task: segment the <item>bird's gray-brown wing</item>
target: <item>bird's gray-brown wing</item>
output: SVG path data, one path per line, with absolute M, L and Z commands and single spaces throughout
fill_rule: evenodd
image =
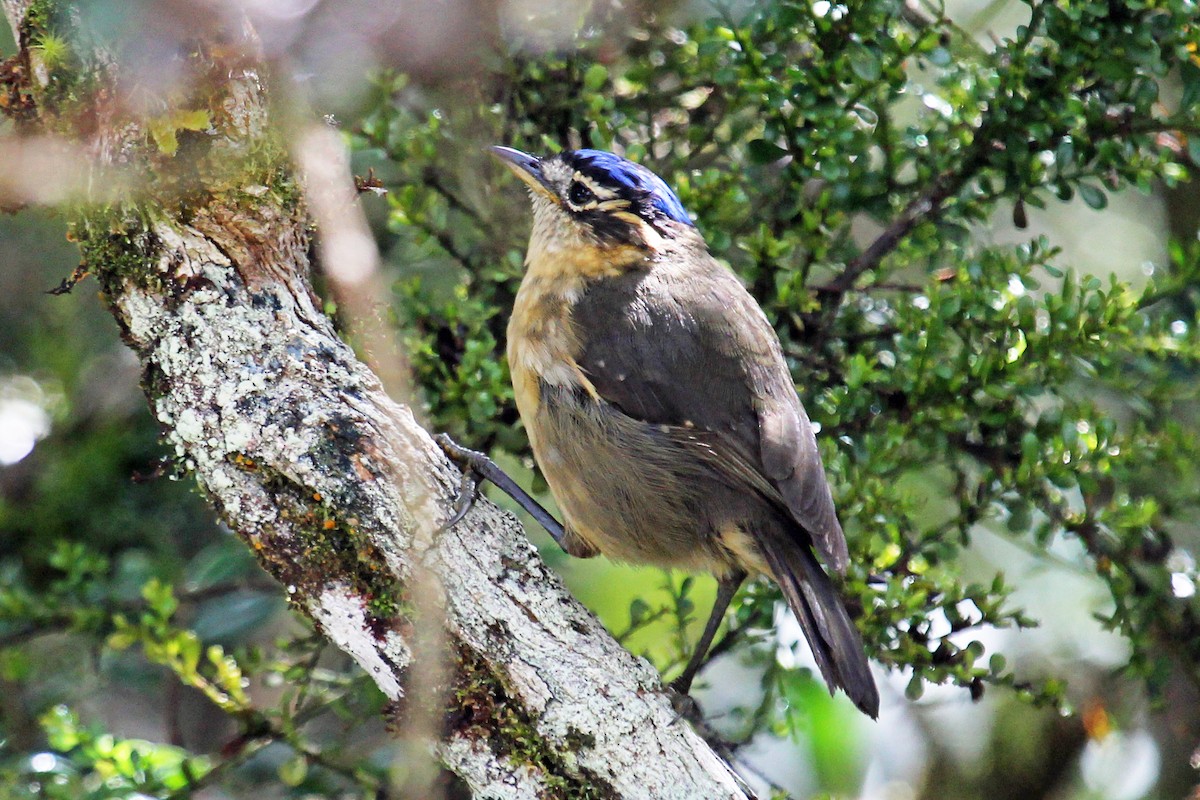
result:
M 573 308 L 571 317 L 583 349 L 578 362 L 600 396 L 631 418 L 668 427 L 680 438 L 694 442 L 728 477 L 782 507 L 808 533 L 827 566 L 843 573 L 849 558 L 810 423 L 799 402 L 775 334 L 756 303 L 734 275 L 704 254 L 682 268 L 656 267 L 648 272 L 635 272 L 595 282 Z

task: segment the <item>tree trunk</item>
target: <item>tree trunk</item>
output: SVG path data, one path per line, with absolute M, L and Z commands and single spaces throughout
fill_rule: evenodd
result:
M 361 665 L 393 703 L 399 726 L 422 703 L 433 708 L 437 757 L 480 797 L 726 798 L 744 796 L 726 766 L 672 710 L 651 667 L 623 650 L 542 563 L 513 518 L 482 500 L 451 532 L 439 533 L 460 478 L 407 408 L 388 399 L 376 377 L 336 335 L 307 282 L 309 218 L 280 135 L 270 124 L 253 34 L 246 30 L 188 54 L 186 116 L 145 119 L 121 104 L 110 59 L 91 54 L 54 64 L 39 63 L 38 42 L 50 35 L 80 44 L 75 17 L 48 0 L 2 0 L 29 67 L 14 76 L 37 106 L 23 126 L 69 140 L 91 158 L 92 186 L 138 177 L 132 193 L 87 205 L 73 225 L 88 270 L 96 275 L 124 338 L 143 364 L 143 389 L 178 465 L 192 473 L 211 504 L 327 637 Z M 421 669 L 423 629 L 444 630 L 446 669 L 438 686 L 410 681 Z

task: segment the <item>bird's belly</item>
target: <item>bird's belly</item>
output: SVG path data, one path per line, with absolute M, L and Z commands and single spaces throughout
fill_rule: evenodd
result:
M 745 503 L 732 497 L 733 491 L 710 468 L 667 437 L 658 426 L 633 420 L 578 390 L 543 386 L 540 401 L 531 419 L 526 419 L 537 460 L 571 531 L 600 552 L 618 560 L 724 574 L 743 560 L 730 547 L 730 532 L 736 524 L 735 509 Z

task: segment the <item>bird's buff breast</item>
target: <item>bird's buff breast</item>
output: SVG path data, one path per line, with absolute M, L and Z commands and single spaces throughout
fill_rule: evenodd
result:
M 731 561 L 712 530 L 695 513 L 698 492 L 703 492 L 712 478 L 682 454 L 653 426 L 637 422 L 615 412 L 600 398 L 576 360 L 581 347 L 570 321 L 570 308 L 575 298 L 571 285 L 526 277 L 519 292 L 509 326 L 507 351 L 516 402 L 538 464 L 549 485 L 571 533 L 592 548 L 615 559 L 723 573 Z
M 540 387 L 544 384 L 554 387 L 581 388 L 591 397 L 596 398 L 596 391 L 576 361 L 582 348 L 570 320 L 571 307 L 582 297 L 589 283 L 617 276 L 647 263 L 653 252 L 630 245 L 601 247 L 587 240 L 576 225 L 570 222 L 548 202 L 537 202 L 535 197 L 534 209 L 535 221 L 526 258 L 526 272 L 517 294 L 507 330 L 507 353 L 518 409 L 527 427 L 536 455 L 537 447 L 534 418 L 540 401 Z
M 661 427 L 630 419 L 603 401 L 594 399 L 581 390 L 542 384 L 538 409 L 532 423 L 535 456 L 565 518 L 569 531 L 590 548 L 618 560 L 724 574 L 737 560 L 713 518 L 704 511 L 706 497 L 709 501 L 722 490 L 705 467 L 662 432 Z
M 577 282 L 564 279 L 556 280 L 527 275 L 518 292 L 507 331 L 507 355 L 518 409 L 527 428 L 536 453 L 536 432 L 530 421 L 536 416 L 540 401 L 540 384 L 545 383 L 559 387 L 582 388 L 594 396 L 595 391 L 577 363 L 580 345 L 570 323 L 569 308 L 582 290 L 582 286 Z

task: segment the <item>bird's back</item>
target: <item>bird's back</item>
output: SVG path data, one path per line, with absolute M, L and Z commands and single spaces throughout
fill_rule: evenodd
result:
M 572 325 L 580 345 L 578 364 L 599 395 L 623 413 L 648 424 L 671 427 L 673 437 L 691 441 L 689 453 L 753 500 L 754 523 L 781 522 L 805 547 L 814 543 L 832 569 L 845 569 L 846 547 L 808 418 L 800 404 L 776 335 L 756 302 L 729 270 L 711 258 L 698 238 L 681 241 L 648 269 L 594 282 L 571 310 Z M 738 503 L 736 513 L 749 513 Z

